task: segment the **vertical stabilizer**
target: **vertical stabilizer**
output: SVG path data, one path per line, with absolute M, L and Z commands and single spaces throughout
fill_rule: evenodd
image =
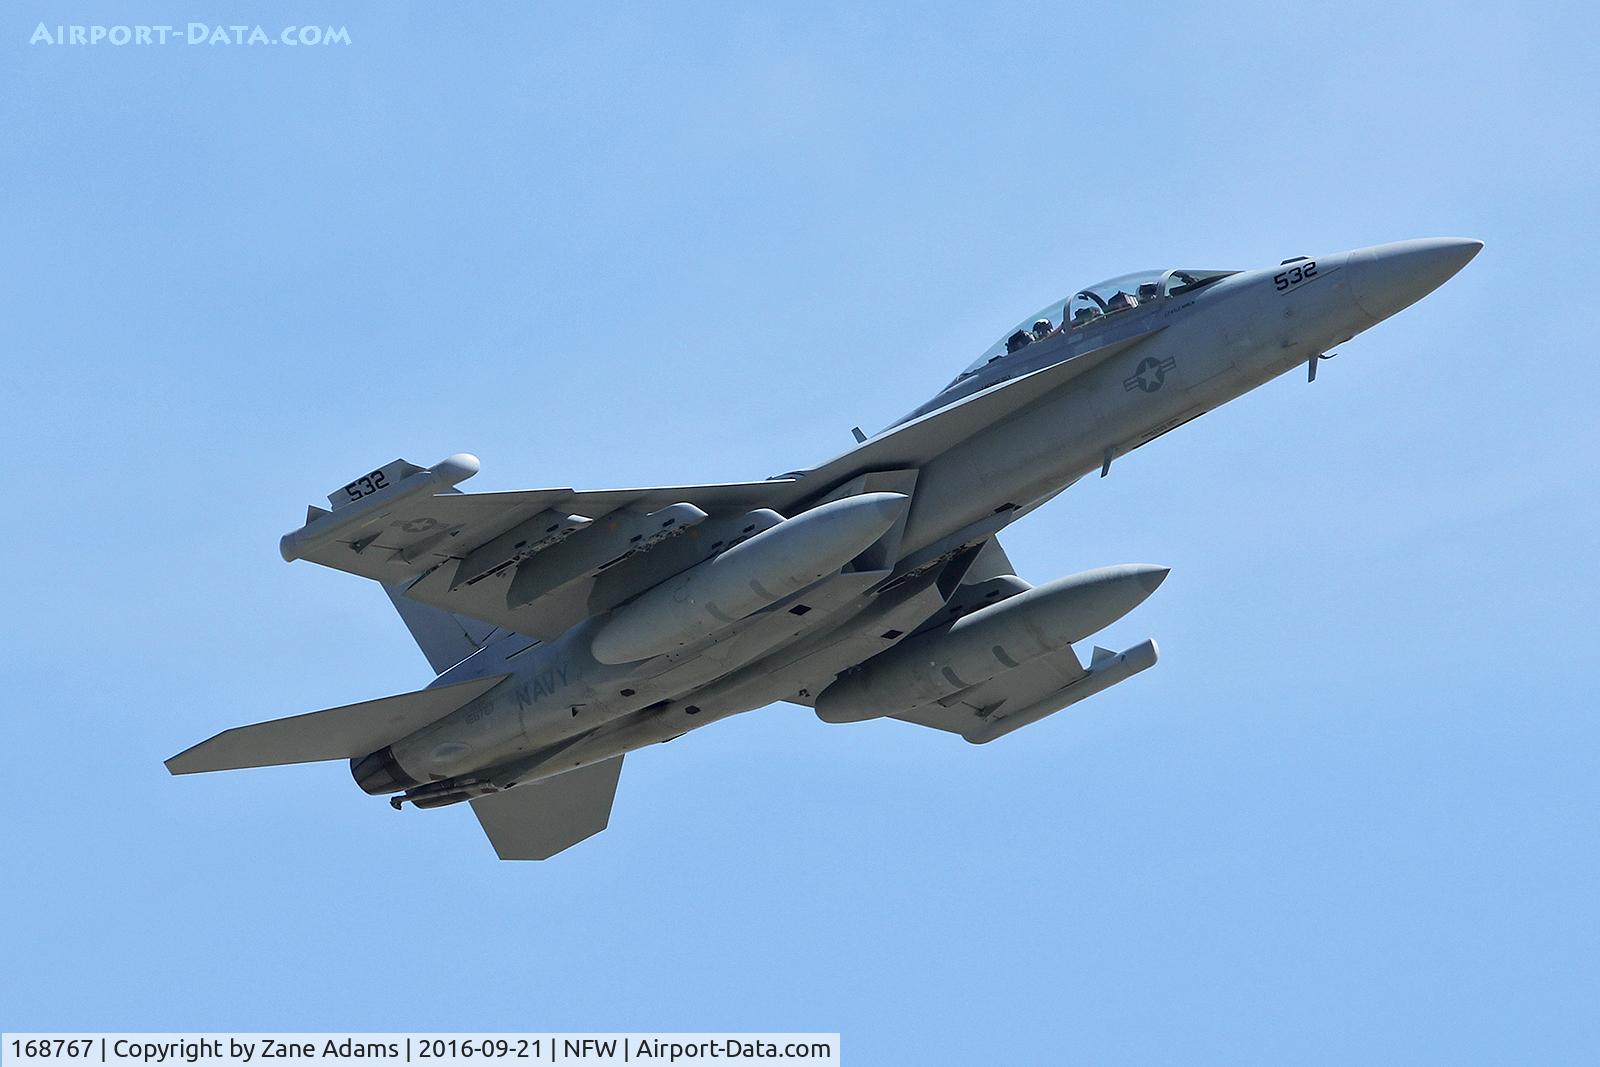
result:
M 471 800 L 471 806 L 501 860 L 544 860 L 602 831 L 607 827 L 623 760 L 621 755 L 537 781 Z

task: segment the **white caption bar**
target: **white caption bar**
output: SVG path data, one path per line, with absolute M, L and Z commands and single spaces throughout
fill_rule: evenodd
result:
M 425 1067 L 520 1067 L 547 1063 L 592 1065 L 713 1063 L 769 1067 L 779 1062 L 839 1067 L 840 1035 L 814 1033 L 764 1034 L 694 1033 L 616 1034 L 528 1033 L 506 1034 L 365 1034 L 210 1033 L 206 1034 L 4 1033 L 0 1067 L 72 1067 L 76 1065 L 112 1064 L 118 1067 L 242 1067 L 347 1067 L 356 1062 L 382 1067 L 415 1064 Z

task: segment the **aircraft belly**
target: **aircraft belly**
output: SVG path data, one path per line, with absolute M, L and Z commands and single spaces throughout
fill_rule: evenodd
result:
M 473 775 L 504 767 L 539 768 L 542 775 L 577 766 L 569 761 L 548 769 L 550 757 L 575 745 L 585 735 L 609 732 L 641 710 L 674 699 L 692 701 L 696 692 L 758 659 L 837 623 L 870 603 L 862 598 L 891 574 L 886 570 L 840 573 L 697 644 L 641 663 L 615 665 L 598 662 L 589 651 L 594 632 L 605 624 L 602 618 L 579 625 L 552 642 L 530 646 L 504 662 L 516 675 L 490 699 L 477 701 L 392 745 L 394 758 L 407 773 L 422 782 Z M 515 780 L 528 780 L 524 769 Z
M 521 781 L 534 780 L 670 740 L 708 724 L 782 700 L 808 701 L 811 686 L 820 691 L 837 673 L 880 652 L 892 642 L 883 635 L 892 630 L 909 633 L 946 603 L 932 575 L 869 600 L 852 602 L 843 623 L 777 647 L 771 654 L 750 661 L 736 671 L 684 693 L 679 698 L 626 715 L 561 749 L 535 755 L 505 771 Z

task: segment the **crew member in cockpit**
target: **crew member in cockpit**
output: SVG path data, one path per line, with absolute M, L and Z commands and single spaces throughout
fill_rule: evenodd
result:
M 1051 320 L 1047 318 L 1041 318 L 1034 323 L 1032 330 L 1032 336 L 1035 341 L 1042 340 L 1049 336 L 1053 331 L 1053 326 Z

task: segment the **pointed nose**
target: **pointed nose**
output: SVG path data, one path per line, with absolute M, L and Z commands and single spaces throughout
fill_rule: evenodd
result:
M 1482 241 L 1464 238 L 1436 238 L 1405 241 L 1369 247 L 1350 254 L 1349 265 L 1352 294 L 1360 308 L 1376 320 L 1384 320 L 1416 302 L 1442 285 L 1466 265 L 1482 248 Z
M 1140 586 L 1148 593 L 1154 592 L 1162 583 L 1170 572 L 1170 568 L 1164 566 L 1148 564 L 1131 565 L 1130 570 Z
M 910 498 L 902 494 L 891 492 L 864 493 L 860 498 L 875 517 L 885 525 L 892 524 L 906 510 Z

